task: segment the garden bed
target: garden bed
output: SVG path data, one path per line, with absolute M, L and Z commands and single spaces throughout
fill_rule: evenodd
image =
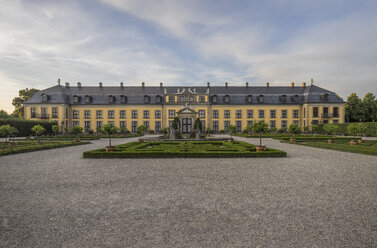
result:
M 297 139 L 295 143 L 294 144 L 307 146 L 326 149 L 336 150 L 346 152 L 357 153 L 371 155 L 377 155 L 377 141 L 371 141 L 367 140 L 363 143 L 355 145 L 350 145 L 350 140 L 352 139 L 347 139 L 343 138 L 345 139 L 335 139 L 335 142 L 330 144 L 326 142 L 328 141 L 322 140 L 308 140 Z M 284 143 L 289 143 L 289 141 L 284 140 L 280 141 Z
M 256 152 L 256 146 L 245 142 L 237 141 L 232 142 L 224 141 L 164 141 L 162 142 L 142 142 L 144 143 L 132 142 L 116 146 L 115 147 L 115 151 L 107 152 L 104 148 L 83 152 L 83 158 L 175 158 L 179 157 L 186 158 L 226 158 L 249 157 L 286 157 L 286 152 L 269 148 L 265 151 L 261 152 Z
M 0 156 L 14 154 L 18 153 L 22 153 L 36 151 L 50 149 L 72 146 L 85 144 L 89 144 L 91 142 L 69 142 L 65 141 L 57 142 L 45 142 L 37 143 L 34 141 L 18 141 L 11 144 L 3 143 L 0 144 Z

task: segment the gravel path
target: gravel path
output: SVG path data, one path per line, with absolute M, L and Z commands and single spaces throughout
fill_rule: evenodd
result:
M 0 247 L 377 247 L 377 157 L 280 143 L 271 139 L 264 140 L 268 146 L 288 151 L 288 158 L 193 159 L 82 159 L 82 151 L 105 146 L 107 139 L 93 141 L 93 144 L 0 157 Z M 137 139 L 113 139 L 114 143 L 118 144 Z M 252 143 L 257 143 L 258 139 L 246 139 Z

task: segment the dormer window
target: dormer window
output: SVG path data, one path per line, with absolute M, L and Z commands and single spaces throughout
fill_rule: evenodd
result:
M 247 103 L 252 103 L 252 95 L 248 95 L 246 98 Z
M 74 103 L 79 103 L 80 99 L 80 97 L 76 95 L 74 95 L 73 100 L 74 98 Z
M 144 103 L 150 103 L 150 97 L 147 95 L 145 95 L 144 98 Z
M 91 101 L 91 96 L 87 95 L 85 97 L 85 103 L 90 103 Z
M 42 102 L 47 102 L 49 97 L 48 95 L 44 94 L 42 94 Z
M 217 96 L 218 95 L 214 95 L 213 97 L 212 95 L 212 101 L 213 103 L 217 103 L 217 99 L 218 101 Z
M 286 101 L 286 95 L 281 95 L 280 97 L 280 101 L 283 103 L 287 102 Z
M 225 95 L 224 97 L 224 101 L 225 103 L 229 103 L 230 102 L 230 98 L 229 95 Z
M 324 101 L 328 101 L 328 94 L 326 93 L 321 95 L 321 100 Z
M 159 95 L 157 95 L 156 98 L 156 103 L 161 103 L 162 101 L 162 97 Z
M 257 99 L 259 103 L 263 103 L 264 101 L 264 96 L 263 95 L 259 95 L 257 98 Z
M 291 97 L 292 101 L 294 102 L 298 102 L 298 100 L 299 96 L 297 95 L 295 95 Z
M 109 103 L 114 103 L 115 101 L 115 97 L 113 95 L 109 95 L 108 100 Z
M 123 105 L 124 104 L 127 102 L 127 97 L 125 95 L 121 95 L 120 97 L 120 101 Z

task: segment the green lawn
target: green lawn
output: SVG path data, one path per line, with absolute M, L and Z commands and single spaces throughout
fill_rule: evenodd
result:
M 71 146 L 84 144 L 88 144 L 91 142 L 70 142 L 66 141 L 56 142 L 48 142 L 44 141 L 40 143 L 38 143 L 35 141 L 17 141 L 11 144 L 3 143 L 0 144 L 0 156 L 18 153 L 22 153 L 35 151 L 49 149 Z
M 132 142 L 116 146 L 116 151 L 108 152 L 103 148 L 84 152 L 84 158 L 136 158 L 159 157 L 167 158 L 170 157 L 286 157 L 286 152 L 269 148 L 264 152 L 256 152 L 256 146 L 245 142 L 235 141 L 236 142 L 221 141 L 177 141 L 167 142 L 163 141 L 161 142 L 157 141 L 155 142 L 146 142 L 140 143 L 136 142 Z
M 320 148 L 329 149 L 347 152 L 364 154 L 373 155 L 377 155 L 377 141 L 370 141 L 368 140 L 361 144 L 351 146 L 350 143 L 350 139 L 335 139 L 335 143 L 331 144 L 327 143 L 327 140 L 319 140 L 315 141 L 309 140 L 303 140 L 297 139 L 295 144 L 308 146 Z M 284 142 L 289 143 L 289 141 L 282 140 L 281 142 Z

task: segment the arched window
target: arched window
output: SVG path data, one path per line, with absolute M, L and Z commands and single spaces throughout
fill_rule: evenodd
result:
M 230 96 L 229 95 L 225 95 L 224 97 L 224 101 L 225 103 L 229 103 L 230 101 Z
M 150 101 L 150 97 L 147 95 L 145 95 L 144 98 L 144 103 L 149 103 Z
M 127 97 L 125 95 L 121 95 L 120 97 L 120 101 L 123 105 L 124 104 L 127 102 Z
M 328 96 L 330 96 L 326 93 L 321 95 L 321 100 L 324 101 L 328 101 Z
M 90 103 L 91 101 L 91 96 L 90 95 L 86 95 L 85 98 L 85 103 Z
M 113 95 L 109 95 L 108 100 L 109 103 L 114 103 L 115 101 L 115 97 Z
M 162 97 L 159 95 L 157 95 L 156 98 L 156 103 L 161 103 L 162 101 Z
M 298 102 L 298 100 L 299 96 L 297 95 L 295 95 L 291 97 L 292 101 L 294 102 Z
M 74 97 L 74 103 L 79 103 L 80 97 L 76 95 L 74 95 L 73 99 Z
M 280 101 L 283 103 L 287 102 L 286 101 L 286 95 L 281 95 L 280 97 Z
M 248 95 L 246 98 L 247 103 L 252 103 L 252 95 Z
M 217 103 L 217 99 L 218 101 L 217 96 L 218 95 L 214 95 L 213 97 L 212 95 L 212 101 L 213 103 Z
M 44 94 L 42 94 L 42 102 L 47 102 L 49 97 L 48 95 Z
M 264 96 L 263 95 L 259 95 L 257 98 L 257 99 L 259 103 L 263 103 L 264 101 Z

